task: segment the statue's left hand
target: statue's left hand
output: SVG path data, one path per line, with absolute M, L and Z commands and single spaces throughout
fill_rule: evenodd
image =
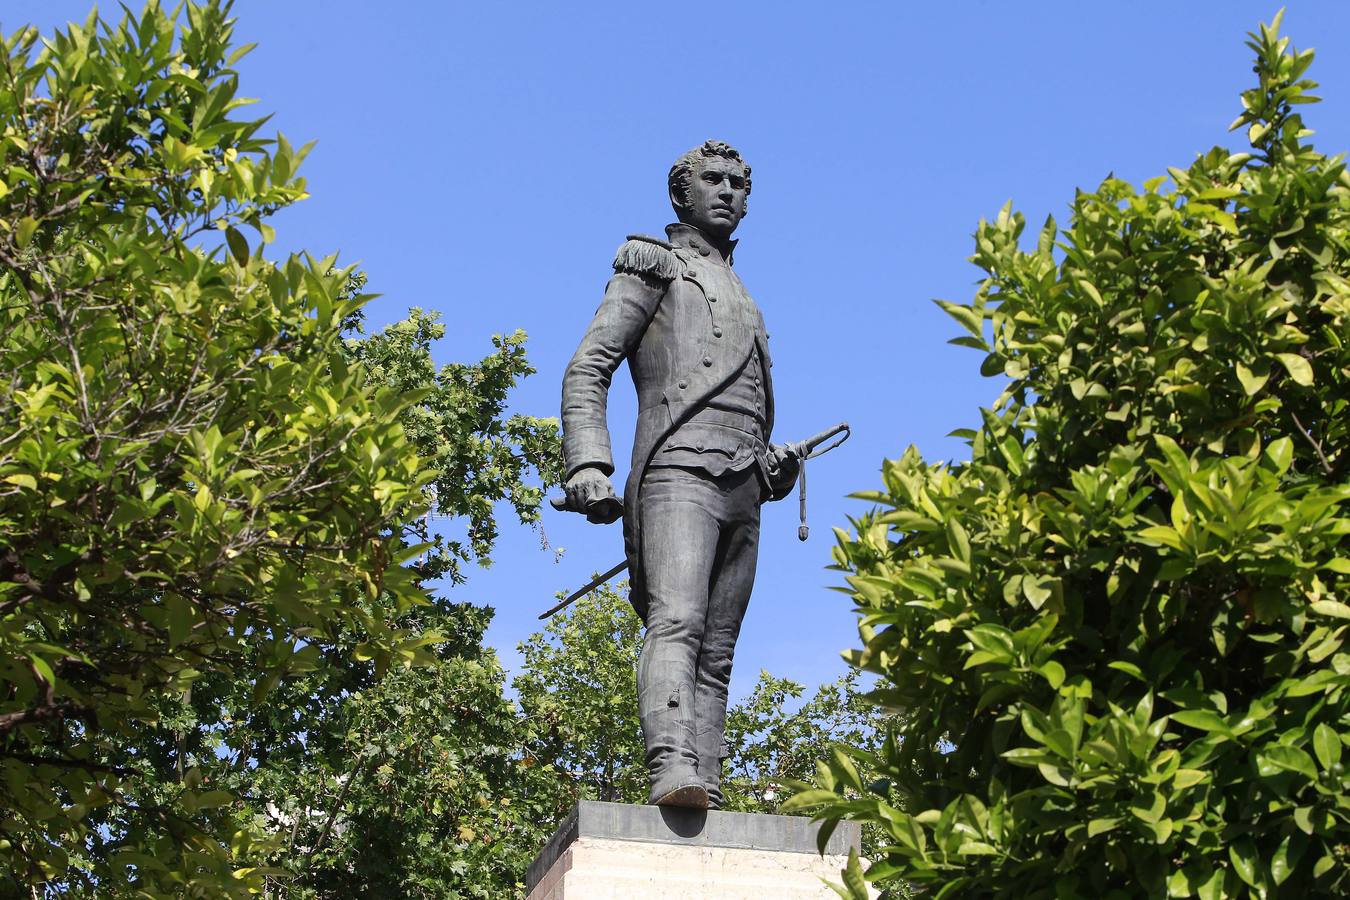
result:
M 780 499 L 789 493 L 800 469 L 800 460 L 796 452 L 788 444 L 774 444 L 769 447 L 768 456 L 769 475 L 774 499 Z

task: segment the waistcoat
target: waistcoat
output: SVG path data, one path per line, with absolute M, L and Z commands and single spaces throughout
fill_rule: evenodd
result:
M 762 328 L 760 314 L 752 298 L 729 266 L 698 232 L 686 226 L 673 226 L 668 232 L 684 265 L 684 279 L 699 288 L 707 298 L 713 339 L 708 353 L 722 353 L 744 362 L 730 379 L 717 390 L 709 394 L 701 407 L 666 438 L 652 459 L 652 466 L 675 466 L 698 469 L 714 476 L 754 466 L 767 486 L 765 370 L 755 337 Z M 710 355 L 703 358 L 706 366 L 711 359 Z

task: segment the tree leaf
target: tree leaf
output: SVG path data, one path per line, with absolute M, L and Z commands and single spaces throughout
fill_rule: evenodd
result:
M 1256 374 L 1242 363 L 1238 362 L 1235 366 L 1236 373 L 1245 393 L 1249 396 L 1255 395 L 1265 384 L 1269 377 L 1268 365 L 1263 372 Z
M 1184 725 L 1204 731 L 1217 733 L 1232 736 L 1232 728 L 1225 719 L 1216 713 L 1206 710 L 1180 710 L 1169 715 L 1172 720 Z
M 1291 844 L 1296 834 L 1290 834 L 1285 836 L 1277 848 L 1271 859 L 1270 864 L 1271 879 L 1277 886 L 1283 884 L 1291 875 L 1305 845 L 1301 839 L 1298 844 L 1298 850 L 1291 852 Z
M 1310 608 L 1318 614 L 1337 618 L 1350 619 L 1350 606 L 1340 602 L 1331 600 L 1319 600 L 1311 603 Z
M 972 560 L 970 542 L 965 530 L 959 521 L 954 517 L 949 517 L 946 522 L 946 531 L 950 548 L 954 555 L 968 566 L 971 565 Z
M 1286 436 L 1273 441 L 1266 447 L 1265 456 L 1272 463 L 1277 474 L 1283 475 L 1288 469 L 1293 459 L 1293 441 Z
M 982 319 L 980 313 L 971 307 L 942 300 L 934 300 L 942 309 L 959 323 L 974 337 L 979 340 L 980 348 L 986 346 L 983 336 Z
M 1253 887 L 1258 887 L 1260 883 L 1259 861 L 1256 850 L 1250 838 L 1241 838 L 1229 844 L 1229 857 L 1239 877 L 1247 884 Z
M 1323 771 L 1328 771 L 1341 760 L 1342 748 L 1342 743 L 1335 729 L 1323 721 L 1316 726 L 1313 736 L 1313 744 L 1315 753 Z
M 1257 752 L 1257 769 L 1260 774 L 1267 776 L 1287 771 L 1295 772 L 1315 781 L 1317 777 L 1317 772 L 1312 759 L 1304 750 L 1288 745 L 1276 745 Z
M 856 849 L 850 848 L 848 860 L 843 873 L 844 882 L 849 891 L 849 896 L 855 900 L 868 900 L 868 893 L 863 872 Z
M 1293 380 L 1303 386 L 1312 386 L 1314 381 L 1313 370 L 1308 360 L 1298 354 L 1290 353 L 1279 353 L 1275 355 L 1284 366 Z
M 241 266 L 247 265 L 250 253 L 247 241 L 239 231 L 232 226 L 228 226 L 225 231 L 226 240 L 230 251 L 237 263 Z
M 20 219 L 15 227 L 15 244 L 20 249 L 24 249 L 29 245 L 38 226 L 38 221 L 31 216 L 25 216 Z
M 1053 660 L 1049 660 L 1039 666 L 1036 670 L 1045 678 L 1052 688 L 1057 690 L 1063 683 L 1065 678 L 1065 669 L 1061 664 Z
M 1033 608 L 1039 610 L 1052 595 L 1051 589 L 1042 584 L 1041 579 L 1028 576 L 1022 580 L 1022 591 Z
M 1226 869 L 1215 869 L 1209 877 L 1202 882 L 1196 890 L 1197 896 L 1202 900 L 1225 900 L 1224 887 Z

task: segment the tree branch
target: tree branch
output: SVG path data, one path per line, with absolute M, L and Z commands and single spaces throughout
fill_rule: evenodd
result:
M 1297 428 L 1308 441 L 1315 451 L 1319 459 L 1324 472 L 1327 476 L 1333 476 L 1334 472 L 1333 468 L 1330 464 L 1319 442 L 1313 438 L 1309 431 L 1303 425 L 1296 414 L 1291 410 L 1291 416 Z
M 65 702 L 53 702 L 42 704 L 33 708 L 0 714 L 0 735 L 23 725 L 54 721 L 74 716 L 79 717 L 90 715 L 94 711 L 92 707 L 78 705 Z
M 308 869 L 312 860 L 325 843 L 337 817 L 340 813 L 347 794 L 362 772 L 362 768 L 371 758 L 364 757 L 359 760 L 349 775 L 340 792 L 315 844 L 306 855 L 305 868 Z M 383 753 L 380 758 L 381 764 L 384 758 Z
M 68 758 L 44 757 L 24 753 L 6 752 L 0 752 L 0 757 L 13 759 L 33 765 L 50 765 L 67 768 L 75 768 L 116 775 L 120 777 L 125 777 L 134 774 L 132 770 L 121 767 Z

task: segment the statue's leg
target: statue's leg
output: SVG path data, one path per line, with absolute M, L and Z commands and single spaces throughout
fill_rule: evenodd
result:
M 664 467 L 648 470 L 641 487 L 641 560 L 649 604 L 645 637 L 637 671 L 639 708 L 651 788 L 650 801 L 687 806 L 706 807 L 706 792 L 699 774 L 695 730 L 696 659 L 701 645 L 708 601 L 709 575 L 718 541 L 719 523 L 710 510 L 716 503 L 716 485 L 709 476 L 679 468 Z
M 709 586 L 709 598 L 702 646 L 698 659 L 696 682 L 696 738 L 699 754 L 699 771 L 708 794 L 710 808 L 720 808 L 722 801 L 721 776 L 728 689 L 735 645 L 750 597 L 756 570 L 762 485 L 752 471 L 743 471 L 723 476 L 722 526 Z

